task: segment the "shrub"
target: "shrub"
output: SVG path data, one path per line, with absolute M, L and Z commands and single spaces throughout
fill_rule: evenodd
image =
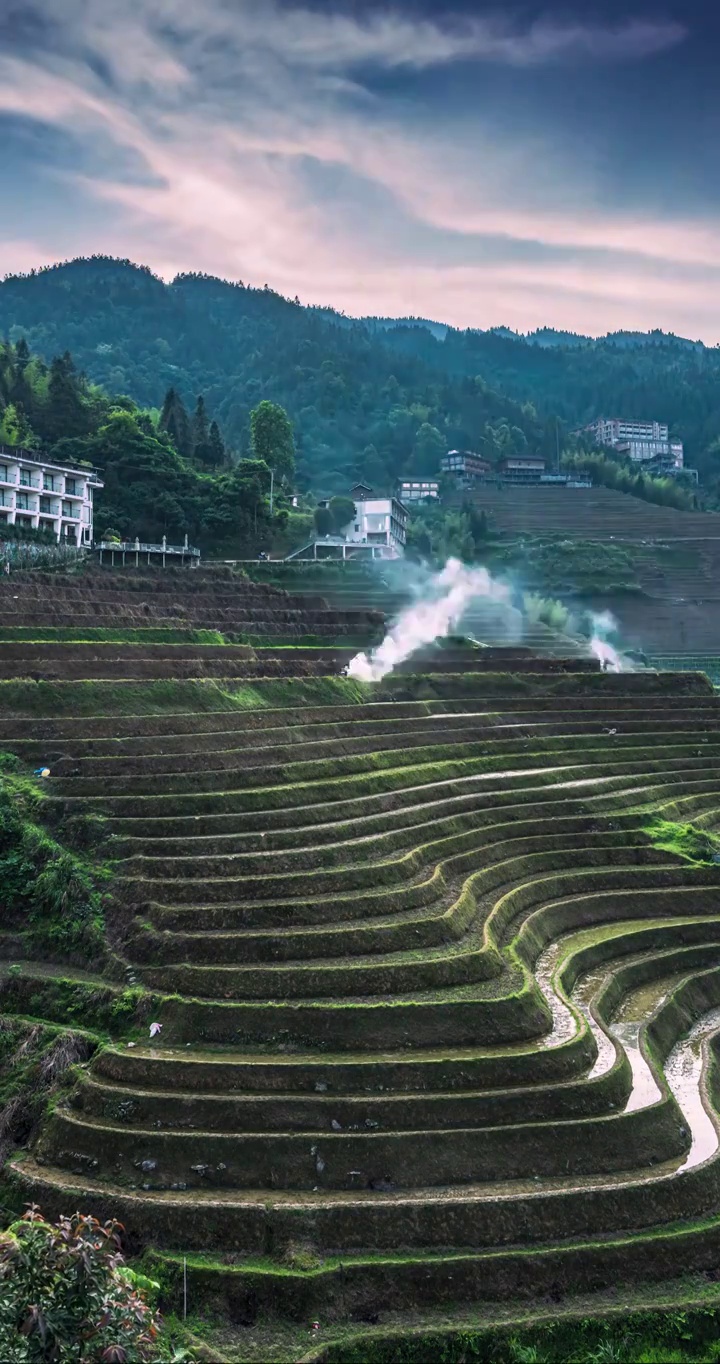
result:
M 614 459 L 599 453 L 564 453 L 562 463 L 567 472 L 576 473 L 588 476 L 594 486 L 603 486 L 638 497 L 651 503 L 681 510 L 693 510 L 696 506 L 696 499 L 690 488 L 671 477 L 657 477 L 641 471 L 629 460 Z
M 542 623 L 554 630 L 562 632 L 567 631 L 570 625 L 571 617 L 570 611 L 564 604 L 557 600 L 545 598 L 537 594 L 524 594 L 523 604 L 526 615 L 531 622 Z
M 22 1218 L 0 1235 L 0 1357 L 8 1364 L 50 1364 L 50 1360 L 73 1364 L 134 1364 L 158 1359 L 159 1319 L 148 1302 L 148 1294 L 158 1287 L 127 1268 L 120 1250 L 121 1223 L 113 1221 L 102 1225 L 93 1217 L 76 1213 L 49 1225 L 35 1205 L 30 1205 Z
M 102 896 L 97 884 L 105 873 L 91 867 L 83 857 L 65 847 L 43 829 L 39 821 L 43 800 L 37 785 L 13 771 L 13 763 L 0 764 L 0 880 L 3 890 L 3 905 L 6 921 L 18 923 L 28 931 L 33 942 L 54 952 L 89 959 L 100 955 L 104 945 L 104 922 Z
M 327 507 L 316 507 L 314 514 L 314 519 L 316 532 L 318 536 L 323 537 L 333 533 L 334 526 L 332 514 Z
M 351 498 L 344 496 L 336 496 L 331 499 L 328 507 L 332 520 L 334 533 L 339 534 L 347 524 L 353 521 L 356 515 L 356 509 L 355 504 Z
M 59 1030 L 37 1024 L 0 1017 L 0 1167 L 12 1149 L 30 1141 L 46 1111 L 51 1095 L 73 1072 L 75 1066 L 88 1060 L 94 1048 L 94 1041 L 88 1035 L 68 1029 Z M 21 970 L 10 965 L 7 972 L 17 980 Z

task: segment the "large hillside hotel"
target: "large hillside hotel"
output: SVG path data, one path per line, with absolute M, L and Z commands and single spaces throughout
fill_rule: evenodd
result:
M 0 533 L 4 524 L 51 531 L 58 542 L 73 543 L 79 547 L 91 546 L 93 539 L 93 495 L 105 485 L 94 470 L 55 464 L 27 451 L 0 446 Z
M 670 438 L 668 424 L 655 421 L 643 421 L 599 418 L 582 429 L 593 436 L 597 443 L 614 449 L 635 461 L 657 461 L 667 466 L 669 470 L 682 470 L 684 463 L 684 449 L 682 441 Z

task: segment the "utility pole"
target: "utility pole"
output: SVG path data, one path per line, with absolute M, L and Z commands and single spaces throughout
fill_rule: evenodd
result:
M 274 471 L 275 470 L 271 469 L 271 478 L 270 501 L 270 512 L 271 518 L 273 513 L 273 506 L 274 484 Z
M 560 475 L 560 454 L 559 431 L 559 420 L 556 415 L 556 472 Z

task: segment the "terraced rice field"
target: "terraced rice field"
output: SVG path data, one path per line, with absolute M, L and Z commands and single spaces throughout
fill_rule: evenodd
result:
M 318 1315 L 329 1332 L 350 1321 L 412 1323 L 465 1305 L 481 1315 L 502 1304 L 552 1302 L 617 1284 L 644 1286 L 688 1272 L 714 1272 L 720 1252 L 720 1157 L 716 1114 L 720 1009 L 720 866 L 687 858 L 652 832 L 657 815 L 712 831 L 720 820 L 720 706 L 700 674 L 600 674 L 590 663 L 491 650 L 471 669 L 462 651 L 447 653 L 444 666 L 365 687 L 322 671 L 273 673 L 270 651 L 227 672 L 227 647 L 218 646 L 215 667 L 186 675 L 197 654 L 178 643 L 179 669 L 167 674 L 162 654 L 141 674 L 126 643 L 113 676 L 67 640 L 52 657 L 58 678 L 32 682 L 20 641 L 0 684 L 0 747 L 52 768 L 47 788 L 65 817 L 96 813 L 105 819 L 103 853 L 115 872 L 112 946 L 102 973 L 16 959 L 17 944 L 4 944 L 4 1008 L 36 1014 L 53 978 L 67 977 L 62 1000 L 94 992 L 122 1000 L 129 982 L 147 1002 L 144 1024 L 104 1047 L 47 1120 L 35 1148 L 12 1159 L 13 1176 L 49 1213 L 75 1207 L 123 1219 L 133 1248 L 151 1247 L 171 1300 L 180 1301 L 184 1256 L 191 1301 L 220 1307 L 257 1342 L 275 1321 L 297 1330 L 282 1358 L 308 1357 L 307 1323 Z M 164 1026 L 152 1044 L 146 1033 L 152 1019 Z
M 628 494 L 601 487 L 584 489 L 552 486 L 513 486 L 497 487 L 482 484 L 472 495 L 478 506 L 490 513 L 499 529 L 508 533 L 559 533 L 570 538 L 605 541 L 608 537 L 629 541 L 676 540 L 720 540 L 720 518 L 713 512 L 686 512 L 645 502 Z

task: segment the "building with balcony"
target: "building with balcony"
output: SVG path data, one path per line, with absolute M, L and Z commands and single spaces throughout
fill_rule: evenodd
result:
M 405 479 L 398 482 L 396 489 L 396 498 L 405 505 L 422 501 L 430 498 L 439 499 L 439 479 Z
M 408 514 L 407 508 L 396 496 L 376 497 L 371 487 L 357 483 L 348 491 L 355 508 L 355 516 L 335 534 L 314 537 L 312 541 L 292 553 L 288 558 L 391 559 L 401 558 L 404 554 L 406 541 Z M 320 507 L 326 506 L 328 502 L 319 502 Z
M 466 485 L 486 479 L 492 475 L 493 468 L 490 462 L 474 452 L 469 451 L 451 450 L 441 458 L 441 471 Z
M 356 484 L 350 490 L 349 495 L 355 504 L 355 516 L 340 532 L 348 546 L 373 546 L 379 551 L 374 557 L 397 558 L 404 554 L 408 516 L 407 509 L 397 497 L 375 497 L 373 489 L 363 484 Z
M 539 483 L 545 474 L 546 462 L 542 457 L 527 455 L 506 456 L 497 466 L 501 477 L 504 482 L 519 483 Z
M 34 453 L 0 445 L 0 535 L 3 524 L 49 530 L 59 542 L 73 543 L 79 547 L 90 546 L 93 540 L 93 497 L 104 485 L 95 470 L 56 465 Z
M 637 462 L 655 462 L 662 469 L 670 473 L 682 470 L 684 466 L 684 450 L 682 441 L 670 438 L 668 425 L 654 421 L 634 421 L 598 418 L 583 429 L 583 433 L 592 435 L 598 444 L 609 447 Z

